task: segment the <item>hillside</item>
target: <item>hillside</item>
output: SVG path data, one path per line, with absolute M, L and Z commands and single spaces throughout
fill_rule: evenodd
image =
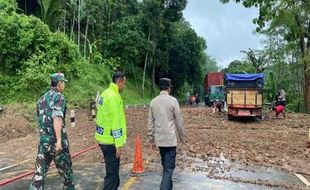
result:
M 101 92 L 108 87 L 111 81 L 112 72 L 103 65 L 93 65 L 89 64 L 82 69 L 81 74 L 78 78 L 68 82 L 67 87 L 64 93 L 65 94 L 69 104 L 73 104 L 79 107 L 83 107 L 88 106 L 90 101 L 95 100 L 97 92 Z M 129 75 L 127 78 L 126 88 L 122 94 L 124 100 L 124 104 L 141 104 L 149 102 L 151 98 L 151 83 L 150 79 L 146 79 L 145 97 L 143 99 L 141 96 L 141 91 L 142 77 L 137 77 L 137 83 L 133 77 Z

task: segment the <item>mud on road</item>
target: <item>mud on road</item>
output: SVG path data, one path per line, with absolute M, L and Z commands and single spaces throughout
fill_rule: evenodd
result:
M 190 158 L 197 158 L 207 162 L 214 157 L 224 157 L 233 162 L 235 161 L 244 164 L 252 164 L 272 167 L 292 172 L 302 173 L 310 176 L 309 151 L 306 147 L 310 122 L 310 115 L 304 114 L 296 114 L 288 113 L 286 119 L 273 119 L 271 115 L 262 121 L 253 120 L 233 121 L 228 121 L 225 114 L 212 113 L 207 107 L 200 107 L 198 108 L 182 108 L 183 117 L 187 133 L 186 143 L 178 148 L 177 167 L 181 169 L 204 170 L 203 168 L 198 168 L 192 167 L 195 161 L 192 159 L 183 159 L 184 155 Z M 33 160 L 29 165 L 31 169 L 37 152 L 38 135 L 37 130 L 28 129 L 32 124 L 25 116 L 18 114 L 13 117 L 14 111 L 8 111 L 0 116 L 2 129 L 6 131 L 4 134 L 1 130 L 0 153 L 1 157 L 5 156 L 14 160 L 19 161 L 28 159 Z M 134 155 L 134 138 L 139 134 L 143 143 L 143 159 L 149 162 L 159 162 L 159 154 L 151 153 L 148 148 L 147 129 L 147 123 L 148 109 L 126 109 L 126 114 L 128 129 L 128 137 L 124 155 L 122 157 L 122 164 L 128 164 L 132 163 Z M 94 141 L 95 122 L 89 120 L 89 109 L 76 110 L 76 128 L 71 128 L 69 122 L 67 122 L 67 130 L 69 134 L 70 150 L 73 153 L 97 143 Z M 80 156 L 74 160 L 72 164 L 101 162 L 102 154 L 98 149 Z M 206 171 L 210 177 L 215 176 L 216 172 L 222 172 L 219 170 L 210 170 Z M 5 135 L 14 130 L 15 135 Z M 218 167 L 214 163 L 209 167 Z M 67 121 L 71 121 L 68 117 Z

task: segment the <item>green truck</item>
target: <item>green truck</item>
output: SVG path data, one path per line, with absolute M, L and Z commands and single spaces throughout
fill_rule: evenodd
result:
M 205 89 L 206 96 L 205 97 L 205 104 L 209 106 L 215 106 L 215 105 L 219 106 L 219 103 L 222 107 L 224 106 L 225 98 L 225 94 L 224 77 L 224 73 L 220 72 L 213 72 L 205 75 L 204 85 Z

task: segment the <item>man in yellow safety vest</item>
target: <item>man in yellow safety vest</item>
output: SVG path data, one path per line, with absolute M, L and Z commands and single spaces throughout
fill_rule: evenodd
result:
M 123 102 L 120 92 L 122 92 L 125 87 L 126 80 L 125 76 L 123 72 L 118 71 L 113 74 L 112 81 L 110 85 L 107 89 L 102 92 L 98 100 L 97 114 L 96 119 L 96 129 L 95 138 L 99 144 L 103 153 L 105 162 L 106 174 L 104 181 L 104 186 L 103 190 L 117 190 L 120 183 L 119 173 L 120 161 L 120 157 L 122 154 L 122 148 L 126 142 L 127 134 L 126 123 Z

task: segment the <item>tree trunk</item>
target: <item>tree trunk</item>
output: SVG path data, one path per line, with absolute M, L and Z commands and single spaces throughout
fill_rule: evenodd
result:
M 298 74 L 297 77 L 298 75 L 299 83 L 299 106 L 300 104 L 299 109 L 300 112 L 305 110 L 303 102 L 304 90 L 303 92 L 304 88 L 304 84 L 303 81 L 304 75 L 302 75 Z M 303 69 L 300 69 L 300 67 L 298 67 L 298 72 L 299 70 L 302 74 L 303 73 Z
M 143 78 L 142 85 L 142 98 L 144 98 L 144 89 L 145 81 L 146 69 L 148 57 L 149 52 L 147 50 L 144 66 Z M 148 43 L 150 39 L 150 32 L 149 30 L 148 37 Z
M 142 84 L 142 98 L 144 98 L 144 91 L 145 81 L 146 69 L 148 58 L 148 53 L 147 51 L 144 65 L 143 79 Z
M 310 61 L 309 48 L 306 43 L 304 39 L 304 38 L 303 34 L 300 39 L 300 48 L 302 56 L 301 56 L 303 61 L 304 79 L 304 99 L 305 111 L 308 113 L 310 113 L 310 74 L 308 66 Z
M 310 75 L 307 67 L 307 63 L 304 63 L 304 68 L 305 66 L 304 70 L 305 74 L 304 72 L 305 84 L 305 91 L 304 95 L 305 99 L 305 104 L 306 112 L 309 113 L 310 113 Z M 310 61 L 310 60 L 306 60 L 309 61 Z
M 297 25 L 299 29 L 300 35 L 298 41 L 299 48 L 301 52 L 301 59 L 304 65 L 303 67 L 304 73 L 304 82 L 305 80 L 304 87 L 304 103 L 306 112 L 309 113 L 310 111 L 310 76 L 307 66 L 308 68 L 307 64 L 309 57 L 306 56 L 309 54 L 309 53 L 310 43 L 308 43 L 306 43 L 305 34 L 306 31 L 308 36 L 310 33 L 310 25 L 308 25 L 307 31 L 304 30 L 303 32 L 302 28 L 303 28 L 301 20 L 297 12 L 295 15 L 295 20 Z M 307 41 L 309 42 L 309 38 L 307 38 Z
M 305 56 L 304 59 L 304 69 L 305 85 L 305 89 L 304 93 L 305 101 L 305 108 L 307 113 L 310 113 L 310 74 L 308 66 L 310 63 L 310 56 Z
M 151 88 L 152 94 L 151 92 L 152 97 L 155 97 L 155 62 L 151 57 L 152 61 L 151 62 L 153 63 L 152 74 L 152 90 Z
M 27 16 L 27 0 L 25 0 L 25 3 L 24 12 Z
M 137 80 L 136 75 L 134 64 L 131 60 L 132 65 L 131 63 L 132 67 L 132 69 L 135 83 L 135 87 L 137 88 L 139 92 L 137 93 L 140 93 L 140 89 L 138 88 L 138 84 Z
M 74 32 L 73 34 L 74 30 L 73 32 L 74 28 L 75 22 L 75 8 L 74 10 L 72 22 L 70 36 L 70 40 L 73 41 L 74 41 L 73 38 Z
M 85 31 L 84 46 L 84 57 L 86 60 L 86 54 L 87 46 L 87 42 L 88 30 L 89 20 L 89 16 L 87 16 L 86 27 Z
M 306 33 L 307 38 L 306 41 L 307 41 L 305 55 L 306 53 L 306 57 L 304 65 L 305 85 L 305 98 L 306 112 L 309 113 L 310 113 L 310 19 L 308 19 L 308 27 Z M 309 5 L 308 3 L 307 5 Z
M 66 34 L 66 10 L 65 10 L 63 18 L 63 33 Z
M 108 29 L 107 38 L 109 41 L 110 37 L 110 28 L 111 22 L 110 24 L 111 20 L 110 22 L 111 17 L 110 4 L 108 4 L 109 8 L 108 9 L 108 27 L 107 25 Z
M 303 68 L 300 68 L 300 65 L 298 61 L 298 56 L 296 52 L 292 52 L 292 62 L 294 65 L 295 70 L 294 72 L 294 76 L 296 76 L 296 83 L 295 81 L 294 86 L 296 86 L 296 90 L 297 92 L 296 94 L 298 98 L 298 112 L 301 112 L 303 109 L 303 103 L 302 99 L 303 95 L 303 86 L 304 88 L 303 81 Z
M 78 0 L 78 22 L 77 20 L 78 24 L 78 47 L 80 51 L 80 20 L 81 6 L 81 0 Z

